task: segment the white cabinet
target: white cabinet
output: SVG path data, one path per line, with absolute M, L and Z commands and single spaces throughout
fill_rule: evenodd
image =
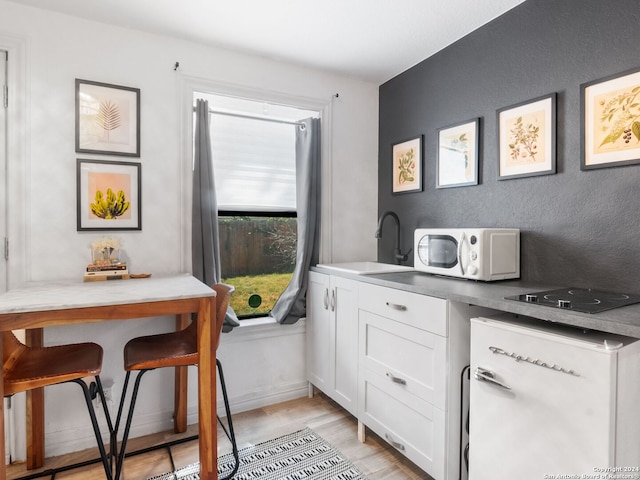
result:
M 387 441 L 437 480 L 466 479 L 466 468 L 460 478 L 460 451 L 461 411 L 465 419 L 468 400 L 461 400 L 461 374 L 469 362 L 469 320 L 475 313 L 487 310 L 441 299 L 360 282 L 359 289 L 359 323 L 358 420 Z M 364 427 L 360 425 L 361 437 L 364 437 Z M 463 446 L 468 441 L 463 432 Z
M 310 383 L 324 392 L 329 391 L 330 380 L 329 376 L 330 358 L 330 330 L 329 293 L 329 276 L 309 271 L 306 312 L 307 358 L 307 378 Z
M 358 317 L 357 286 L 359 282 L 341 277 L 313 272 L 309 272 L 309 284 L 307 298 L 307 363 L 308 381 L 322 391 L 352 414 L 356 416 L 357 408 Z

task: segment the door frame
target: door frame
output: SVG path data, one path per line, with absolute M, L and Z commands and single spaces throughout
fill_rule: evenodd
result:
M 6 104 L 8 91 L 8 52 L 0 47 L 0 189 L 0 233 L 0 241 L 2 245 L 0 255 L 0 293 L 7 290 L 8 273 L 7 272 L 7 257 L 6 259 L 8 245 L 7 230 L 7 217 L 9 213 L 7 201 L 7 192 L 8 184 L 6 176 L 7 174 L 7 167 L 8 149 L 7 144 L 8 122 L 8 104 Z
M 4 106 L 4 94 L 0 96 L 6 123 L 6 145 L 1 147 L 4 151 L 5 161 L 0 167 L 4 169 L 3 202 L 0 206 L 3 210 L 3 236 L 7 238 L 9 258 L 5 260 L 5 241 L 2 237 L 2 258 L 6 268 L 6 277 L 0 286 L 0 292 L 20 286 L 29 278 L 26 260 L 27 245 L 27 212 L 29 211 L 27 174 L 29 170 L 28 156 L 29 120 L 29 111 L 27 107 L 27 93 L 29 89 L 27 70 L 27 57 L 28 45 L 26 39 L 7 35 L 0 35 L 0 50 L 7 52 L 6 81 L 8 88 L 8 100 L 6 110 Z M 25 425 L 26 414 L 24 393 L 11 397 L 11 408 L 5 410 L 5 431 L 6 461 L 26 458 L 26 432 L 24 428 L 16 428 L 15 425 Z M 5 398 L 5 409 L 8 402 Z
M 27 93 L 29 89 L 29 82 L 27 74 L 27 39 L 10 36 L 0 35 L 0 49 L 8 52 L 7 82 L 9 89 L 7 115 L 7 128 L 6 149 L 7 153 L 6 176 L 6 234 L 9 244 L 9 259 L 7 263 L 7 289 L 15 288 L 24 284 L 29 278 L 26 253 L 29 247 L 27 213 L 29 209 L 29 199 L 27 177 L 29 169 L 28 141 L 30 136 L 28 127 L 29 123 L 29 111 L 27 107 Z

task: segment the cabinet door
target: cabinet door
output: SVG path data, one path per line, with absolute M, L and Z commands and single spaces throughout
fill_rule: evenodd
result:
M 307 377 L 309 382 L 322 391 L 355 416 L 357 409 L 357 368 L 358 356 L 357 281 L 310 271 L 307 301 Z
M 322 274 L 315 272 L 309 272 L 309 282 L 307 296 L 307 318 L 306 322 L 307 340 L 307 380 L 325 393 L 330 394 L 333 381 L 330 373 L 332 364 L 331 357 L 332 348 L 330 344 L 332 328 L 329 303 L 331 298 L 329 293 L 330 285 L 329 275 Z
M 331 276 L 331 283 L 330 302 L 333 307 L 333 330 L 332 334 L 334 347 L 334 394 L 333 399 L 352 414 L 356 415 L 357 407 L 358 337 L 358 315 L 357 282 L 337 276 Z

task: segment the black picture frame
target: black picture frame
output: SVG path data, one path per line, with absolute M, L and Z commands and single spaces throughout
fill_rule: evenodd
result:
M 141 207 L 141 164 L 136 162 L 127 162 L 87 159 L 77 159 L 77 231 L 101 231 L 142 230 Z
M 82 153 L 136 157 L 140 157 L 140 89 L 80 79 L 75 79 L 75 153 Z
M 392 194 L 402 194 L 423 191 L 423 153 L 424 135 L 419 135 L 392 145 L 392 173 Z
M 479 185 L 479 167 L 481 154 L 480 149 L 480 117 L 467 120 L 437 129 L 437 140 L 438 144 L 436 168 L 436 185 L 437 189 Z
M 498 132 L 498 164 L 499 180 L 556 174 L 556 110 L 557 96 L 556 92 L 499 109 L 496 111 Z
M 640 68 L 633 69 L 581 84 L 580 88 L 581 104 L 581 171 L 640 164 Z

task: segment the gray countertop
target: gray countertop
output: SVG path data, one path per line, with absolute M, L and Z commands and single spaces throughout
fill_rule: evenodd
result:
M 447 299 L 540 319 L 599 331 L 640 338 L 640 303 L 593 314 L 570 311 L 539 305 L 533 305 L 508 299 L 504 297 L 565 287 L 570 287 L 570 285 L 544 285 L 512 280 L 492 282 L 482 282 L 437 276 L 415 271 L 406 272 L 363 275 L 353 274 L 320 267 L 311 267 L 312 271 L 340 276 L 364 282 L 420 294 Z

